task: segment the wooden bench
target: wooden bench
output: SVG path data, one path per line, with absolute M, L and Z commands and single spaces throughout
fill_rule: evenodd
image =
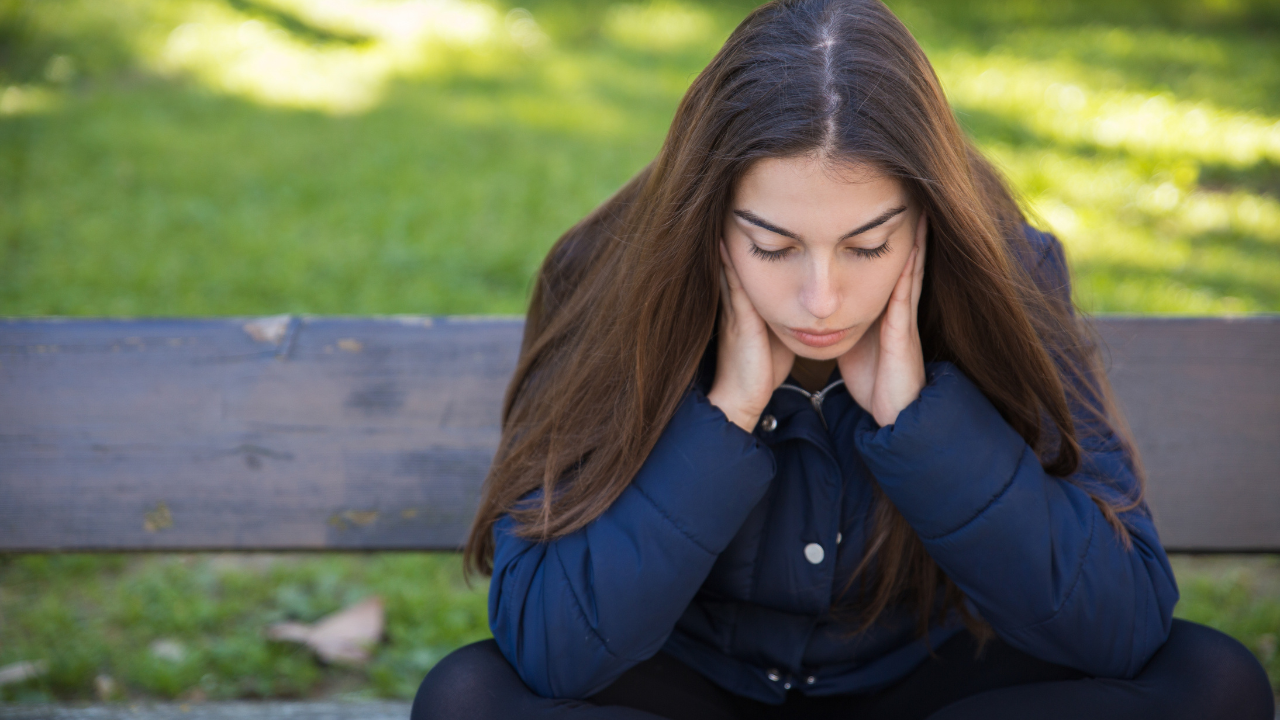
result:
M 453 550 L 463 541 L 497 439 L 500 402 L 519 350 L 520 319 L 399 317 L 341 318 L 281 316 L 255 319 L 12 319 L 0 321 L 0 551 L 119 550 Z M 1280 316 L 1235 319 L 1107 317 L 1097 323 L 1109 350 L 1110 373 L 1149 469 L 1149 500 L 1167 549 L 1176 552 L 1280 552 Z
M 254 319 L 0 319 L 0 552 L 214 550 L 456 550 L 463 541 L 499 432 L 499 406 L 518 353 L 522 324 L 519 319 L 402 317 L 346 318 L 280 316 Z M 1280 544 L 1280 315 L 1239 319 L 1107 317 L 1097 323 L 1109 350 L 1109 371 L 1149 470 L 1149 499 L 1164 543 L 1171 552 L 1278 552 Z M 221 718 L 222 708 L 170 716 Z M 251 713 L 237 717 L 280 717 L 279 706 Z

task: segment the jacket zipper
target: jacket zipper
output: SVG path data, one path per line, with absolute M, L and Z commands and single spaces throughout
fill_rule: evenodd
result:
M 844 379 L 837 379 L 816 393 L 812 393 L 796 385 L 785 383 L 779 386 L 779 389 L 787 389 L 800 393 L 809 399 L 813 407 L 817 413 L 823 425 L 824 429 L 829 429 L 822 408 L 823 402 L 828 394 L 837 387 L 844 385 Z

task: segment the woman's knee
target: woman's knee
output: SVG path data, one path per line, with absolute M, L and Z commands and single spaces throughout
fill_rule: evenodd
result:
M 501 711 L 504 699 L 511 700 L 513 677 L 517 693 L 523 686 L 493 640 L 486 640 L 462 647 L 445 657 L 429 672 L 420 685 L 413 704 L 411 720 L 500 717 L 494 713 Z
M 1235 639 L 1212 628 L 1183 620 L 1174 620 L 1169 639 L 1144 670 L 1142 674 L 1164 686 L 1161 694 L 1176 705 L 1177 710 L 1186 717 L 1213 718 L 1238 718 L 1242 720 L 1274 720 L 1274 698 L 1269 679 L 1261 664 L 1245 646 Z

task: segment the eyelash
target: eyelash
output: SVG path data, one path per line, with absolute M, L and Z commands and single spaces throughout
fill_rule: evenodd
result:
M 761 259 L 768 261 L 773 261 L 780 260 L 789 252 L 790 248 L 786 248 L 775 251 L 767 251 L 762 249 L 753 243 L 750 243 L 749 250 L 752 254 Z
M 877 258 L 882 256 L 888 252 L 888 247 L 889 243 L 886 239 L 886 242 L 875 248 L 866 249 L 862 248 L 851 248 L 858 256 L 871 259 Z
M 789 252 L 792 248 L 786 248 L 775 251 L 767 251 L 762 249 L 753 243 L 750 243 L 749 251 L 758 258 L 768 261 L 775 261 L 783 259 Z M 861 248 L 850 248 L 857 256 L 869 259 L 874 259 L 882 256 L 888 252 L 888 240 L 884 243 L 876 248 L 867 249 Z

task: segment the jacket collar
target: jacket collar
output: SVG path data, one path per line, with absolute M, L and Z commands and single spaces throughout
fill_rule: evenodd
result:
M 812 400 L 814 394 L 804 390 L 793 376 L 788 376 L 781 387 L 775 390 L 753 433 L 768 445 L 792 439 L 805 439 L 829 451 L 833 450 L 828 424 L 834 427 L 837 421 L 856 406 L 844 385 L 838 367 L 831 373 L 822 391 L 821 405 L 823 416 L 819 417 Z M 704 395 L 710 393 L 716 367 L 717 345 L 713 337 L 700 361 L 694 384 Z M 777 424 L 773 431 L 763 430 L 764 419 L 771 415 Z

